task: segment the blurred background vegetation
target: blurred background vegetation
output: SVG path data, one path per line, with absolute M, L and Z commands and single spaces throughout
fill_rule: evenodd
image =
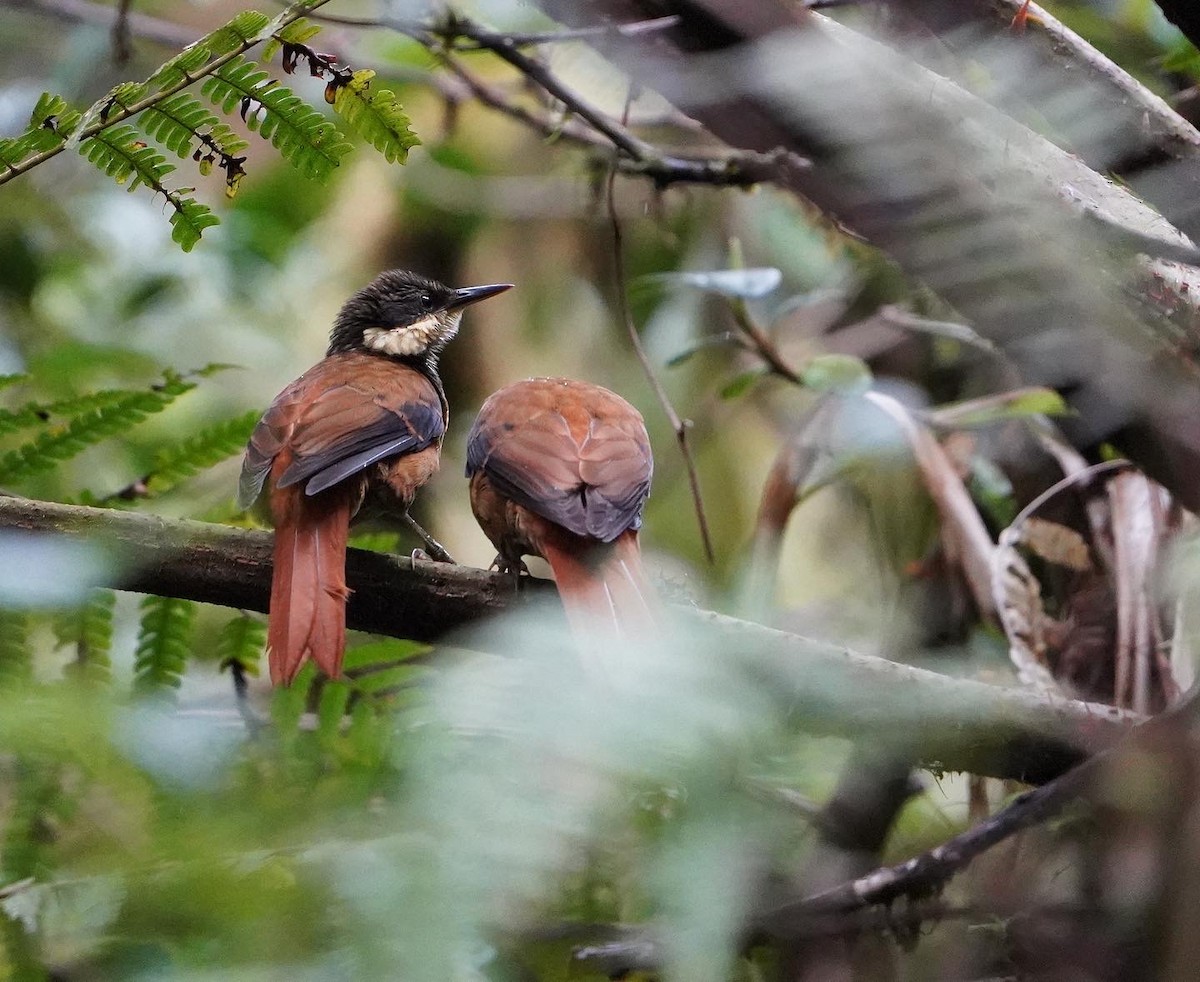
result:
M 808 893 L 870 868 L 830 861 L 818 814 L 844 774 L 873 773 L 894 804 L 875 860 L 900 860 L 953 835 L 1009 797 L 1013 785 L 918 772 L 842 741 L 803 735 L 762 689 L 696 637 L 647 659 L 624 657 L 625 683 L 598 694 L 561 639 L 540 624 L 441 649 L 364 635 L 354 638 L 347 662 L 361 677 L 267 696 L 255 678 L 264 633 L 259 615 L 89 588 L 106 581 L 104 549 L 0 537 L 0 843 L 0 976 L 8 978 L 601 978 L 628 970 L 631 925 L 658 924 L 651 962 L 672 978 L 1110 978 L 1102 954 L 1147 926 L 1136 885 L 1112 899 L 1117 939 L 1071 933 L 1056 963 L 1053 918 L 1021 921 L 1031 903 L 1044 910 L 1122 881 L 1088 839 L 1123 806 L 1052 831 L 974 869 L 944 911 L 813 928 L 818 950 L 746 944 L 742 925 L 799 881 Z M 659 378 L 690 431 L 716 559 L 706 561 L 681 453 L 619 320 L 604 157 L 538 133 L 469 97 L 428 47 L 396 31 L 328 23 L 313 44 L 394 89 L 421 144 L 399 165 L 360 142 L 326 183 L 307 180 L 254 135 L 236 197 L 180 159 L 176 175 L 221 219 L 189 253 L 174 245 L 162 197 L 121 188 L 70 152 L 0 187 L 0 371 L 4 376 L 0 482 L 15 495 L 243 524 L 233 504 L 238 452 L 256 416 L 283 386 L 320 358 L 337 307 L 383 268 L 412 268 L 457 286 L 507 280 L 517 289 L 471 311 L 442 364 L 452 411 L 441 470 L 413 511 L 461 563 L 486 568 L 494 552 L 471 517 L 462 467 L 465 435 L 478 404 L 502 384 L 531 375 L 571 375 L 611 386 L 644 411 L 657 456 L 642 542 L 663 595 L 952 674 L 1015 685 L 1005 635 L 978 614 L 960 573 L 939 549 L 939 519 L 901 429 L 866 411 L 843 414 L 824 441 L 836 464 L 807 484 L 828 486 L 792 514 L 775 555 L 754 540 L 764 485 L 778 453 L 854 381 L 823 384 L 821 371 L 874 371 L 878 389 L 921 409 L 975 396 L 960 340 L 920 329 L 881 348 L 870 331 L 832 333 L 894 303 L 932 320 L 943 312 L 875 251 L 787 192 L 615 179 L 632 314 Z M 0 136 L 20 134 L 43 90 L 85 108 L 122 81 L 145 78 L 180 48 L 133 30 L 128 60 L 117 61 L 109 22 L 90 2 L 9 0 L 0 4 Z M 1185 104 L 1200 57 L 1148 0 L 1045 5 L 1152 90 Z M 1005 471 L 994 428 L 956 458 L 993 534 L 1038 492 Z M 619 119 L 629 83 L 581 41 L 541 49 L 554 74 Z M 133 8 L 186 39 L 214 30 L 244 8 L 236 1 L 144 0 Z M 776 268 L 780 283 L 743 301 L 663 273 Z M 778 352 L 812 384 L 795 385 L 735 343 L 701 343 L 739 330 L 738 315 L 770 328 Z M 496 30 L 552 29 L 534 8 L 500 2 L 456 7 Z M 511 69 L 484 52 L 458 55 L 483 81 L 539 106 Z M 632 102 L 629 125 L 650 139 L 678 123 L 665 103 L 648 93 Z M 84 447 L 46 448 L 84 413 L 122 407 Z M 366 533 L 360 546 L 406 551 L 418 544 L 406 535 Z M 1122 701 L 1091 677 L 1065 692 L 1104 703 Z M 285 79 L 310 104 L 323 106 L 324 79 Z M 247 675 L 256 701 L 240 712 L 233 679 Z M 1048 595 L 1077 596 L 1035 561 Z M 339 0 L 326 13 L 369 18 L 375 11 Z M 1019 418 L 1057 408 L 1042 395 Z M 480 646 L 522 657 L 467 657 Z

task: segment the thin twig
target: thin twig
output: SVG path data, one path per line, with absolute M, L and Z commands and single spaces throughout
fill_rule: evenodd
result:
M 131 0 L 118 0 L 116 16 L 113 22 L 112 32 L 114 63 L 122 65 L 129 61 L 132 55 L 131 32 L 129 22 Z
M 736 299 L 729 304 L 735 323 L 749 341 L 754 350 L 758 353 L 773 373 L 792 383 L 802 384 L 801 376 L 786 362 L 771 338 L 754 320 L 744 300 Z
M 1077 485 L 1089 483 L 1099 476 L 1131 468 L 1134 464 L 1124 459 L 1117 459 L 1102 462 L 1089 466 L 1084 470 L 1069 474 L 1041 493 L 1023 507 L 1001 536 L 1002 541 L 1006 535 L 1015 535 L 1014 530 L 1019 530 L 1022 523 L 1042 507 L 1052 498 L 1063 491 Z
M 617 169 L 615 165 L 609 171 L 606 187 L 606 202 L 613 238 L 613 253 L 618 311 L 637 357 L 675 433 L 685 465 L 705 555 L 710 565 L 716 562 L 698 477 L 688 440 L 691 421 L 681 419 L 660 381 L 644 348 L 630 312 L 626 298 L 627 280 L 623 257 L 622 232 L 615 202 L 614 188 Z M 626 99 L 625 112 L 627 116 L 632 93 Z
M 504 35 L 511 44 L 518 46 L 533 46 L 551 43 L 579 40 L 603 40 L 607 38 L 632 37 L 668 29 L 677 25 L 681 19 L 677 14 L 623 24 L 600 25 L 574 29 L 562 29 L 555 31 L 524 33 L 511 33 Z
M 747 187 L 772 180 L 781 165 L 801 166 L 801 162 L 781 154 L 762 154 L 754 152 L 728 151 L 707 155 L 668 154 L 656 149 L 653 155 L 640 160 L 618 155 L 616 162 L 621 172 L 649 177 L 660 187 L 676 183 L 691 183 L 733 187 Z M 483 105 L 507 116 L 551 140 L 565 140 L 593 151 L 609 153 L 613 144 L 587 124 L 569 119 L 564 121 L 532 110 L 508 99 L 504 92 L 479 78 L 448 52 L 434 49 L 434 53 L 444 67 L 462 81 L 473 97 Z
M 515 68 L 524 76 L 566 106 L 602 134 L 623 153 L 636 160 L 643 160 L 656 155 L 653 147 L 628 131 L 624 121 L 619 125 L 608 115 L 562 83 L 542 64 L 522 51 L 503 34 L 489 31 L 466 19 L 454 18 L 447 28 L 447 33 L 468 38 L 481 48 L 490 51 Z

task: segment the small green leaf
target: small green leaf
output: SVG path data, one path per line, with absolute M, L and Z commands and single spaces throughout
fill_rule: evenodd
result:
M 334 109 L 348 124 L 391 162 L 405 162 L 410 149 L 421 142 L 410 128 L 410 120 L 399 104 L 394 93 L 386 89 L 371 90 L 370 83 L 375 74 L 372 70 L 356 71 L 348 83 L 338 88 L 333 103 Z
M 666 366 L 670 368 L 677 367 L 685 363 L 702 350 L 714 347 L 738 344 L 739 340 L 738 336 L 731 332 L 724 333 L 699 339 L 686 347 L 667 361 Z
M 766 374 L 766 368 L 756 368 L 741 373 L 723 385 L 719 391 L 719 397 L 724 400 L 733 400 L 745 395 L 751 388 L 755 382 Z
M 1182 38 L 1171 47 L 1162 59 L 1161 66 L 1165 71 L 1189 75 L 1194 79 L 1200 78 L 1200 51 L 1190 42 Z
M 845 395 L 850 395 L 864 392 L 871 387 L 872 377 L 870 370 L 862 360 L 853 356 L 838 354 L 826 354 L 814 358 L 806 365 L 801 373 L 801 381 L 805 386 L 818 392 L 833 391 Z

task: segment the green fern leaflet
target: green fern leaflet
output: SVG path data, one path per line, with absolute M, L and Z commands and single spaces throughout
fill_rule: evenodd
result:
M 163 692 L 180 686 L 190 649 L 195 610 L 195 604 L 190 601 L 148 595 L 141 603 L 142 614 L 135 657 L 135 691 L 143 693 Z
M 109 127 L 80 143 L 80 153 L 120 184 L 128 184 L 128 191 L 144 185 L 163 195 L 173 210 L 170 221 L 173 229 L 172 238 L 187 252 L 200 240 L 203 229 L 218 224 L 218 220 L 205 205 L 166 187 L 165 180 L 175 169 L 158 150 L 141 140 L 137 130 L 130 124 Z
M 410 121 L 399 104 L 394 93 L 385 89 L 372 91 L 369 85 L 376 72 L 369 70 L 356 71 L 348 83 L 338 89 L 333 104 L 335 110 L 347 123 L 391 162 L 405 162 L 410 149 L 421 142 L 410 128 Z
M 8 484 L 33 475 L 51 470 L 59 463 L 74 457 L 91 445 L 123 432 L 148 416 L 162 411 L 180 396 L 194 388 L 195 384 L 175 375 L 168 375 L 162 384 L 146 391 L 133 391 L 124 393 L 98 408 L 90 409 L 71 419 L 66 425 L 49 430 L 31 441 L 0 457 L 0 483 Z
M 161 452 L 146 482 L 147 493 L 154 495 L 161 494 L 211 466 L 243 450 L 249 437 L 261 414 L 257 409 L 208 427 Z
M 199 39 L 179 54 L 161 66 L 146 82 L 147 88 L 153 91 L 161 91 L 173 88 L 193 79 L 210 61 L 246 46 L 270 23 L 270 19 L 257 11 L 248 10 L 240 13 L 229 22 L 211 33 Z
M 82 117 L 78 111 L 70 107 L 62 97 L 51 93 L 42 93 L 31 115 L 29 128 L 16 137 L 0 140 L 0 163 L 14 167 L 33 155 L 51 150 L 62 144 L 78 125 Z
M 227 665 L 237 662 L 248 674 L 257 675 L 259 671 L 259 662 L 266 643 L 267 631 L 265 623 L 245 612 L 224 624 L 219 635 L 217 650 L 221 665 Z
M 275 83 L 268 74 L 254 63 L 238 56 L 222 67 L 203 85 L 202 93 L 226 115 L 240 107 L 250 129 L 256 130 L 276 148 L 286 160 L 308 177 L 321 181 L 326 180 L 351 148 L 341 133 L 316 110 L 304 102 L 287 88 Z M 260 106 L 262 112 L 253 111 Z
M 59 646 L 74 645 L 76 653 L 75 659 L 66 669 L 68 675 L 87 682 L 107 684 L 111 679 L 111 653 L 113 634 L 113 616 L 116 598 L 115 592 L 107 589 L 97 589 L 89 592 L 87 600 L 81 608 L 56 617 L 55 630 Z

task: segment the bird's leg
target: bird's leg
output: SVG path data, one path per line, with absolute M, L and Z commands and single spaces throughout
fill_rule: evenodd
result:
M 523 560 L 519 557 L 512 559 L 508 558 L 498 552 L 489 569 L 513 577 L 514 586 L 518 586 L 522 575 L 527 577 L 532 576 Z
M 434 538 L 406 511 L 404 515 L 404 519 L 425 545 L 429 555 L 436 562 L 455 564 L 454 560 L 445 548 Z

